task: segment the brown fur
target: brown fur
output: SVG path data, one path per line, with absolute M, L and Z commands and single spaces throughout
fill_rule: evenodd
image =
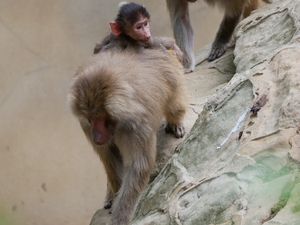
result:
M 239 22 L 243 15 L 244 18 L 250 14 L 253 10 L 257 9 L 260 5 L 260 0 L 203 0 L 208 4 L 213 6 L 216 5 L 225 11 L 224 16 L 217 33 L 214 41 L 212 47 L 210 54 L 207 59 L 209 61 L 215 60 L 223 55 L 227 49 L 232 37 L 233 32 L 236 26 Z M 193 54 L 194 43 L 193 30 L 190 22 L 188 6 L 188 2 L 195 2 L 192 0 L 166 0 L 173 28 L 173 31 L 177 44 L 183 53 L 183 65 L 185 69 L 192 71 L 195 66 L 194 52 Z M 269 4 L 270 0 L 263 0 L 265 2 Z
M 245 5 L 245 6 L 243 10 L 243 18 L 244 18 L 248 17 L 251 13 L 253 11 L 259 8 L 261 4 L 261 1 L 255 0 L 248 0 Z
M 112 216 L 107 224 L 126 225 L 130 223 L 137 202 L 141 193 L 147 185 L 151 171 L 155 162 L 156 152 L 156 133 L 165 117 L 175 136 L 182 137 L 184 133 L 182 122 L 187 106 L 187 98 L 183 89 L 182 72 L 182 66 L 172 52 L 167 53 L 159 50 L 151 50 L 145 49 L 139 53 L 132 53 L 129 49 L 125 51 L 102 52 L 89 59 L 78 71 L 71 86 L 71 91 L 69 97 L 70 106 L 72 111 L 78 118 L 85 134 L 102 161 L 106 171 L 109 184 L 104 208 L 109 208 L 114 201 Z M 113 122 L 114 120 L 114 129 L 112 137 L 104 145 L 96 145 L 91 136 L 91 126 L 90 121 L 106 113 Z
M 243 11 L 243 18 L 244 18 L 248 17 L 251 13 L 253 11 L 257 9 L 262 6 L 261 5 L 262 1 L 266 3 L 270 4 L 271 3 L 273 2 L 270 0 L 261 0 L 261 1 L 257 0 L 248 0 L 246 3 L 246 4 Z

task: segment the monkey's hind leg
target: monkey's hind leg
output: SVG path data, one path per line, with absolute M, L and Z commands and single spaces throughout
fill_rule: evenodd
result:
M 127 133 L 123 135 L 119 142 L 120 146 L 124 161 L 125 169 L 124 175 L 122 179 L 122 184 L 116 198 L 113 206 L 112 215 L 110 219 L 106 225 L 129 225 L 131 220 L 137 203 L 143 190 L 144 190 L 148 183 L 149 182 L 150 174 L 155 163 L 156 151 L 156 137 L 155 132 L 146 133 L 140 134 L 141 131 L 135 132 L 126 131 Z M 148 130 L 143 132 L 149 132 Z
M 215 39 L 212 45 L 212 48 L 209 56 L 207 59 L 208 61 L 212 61 L 220 57 L 224 54 L 228 47 L 228 45 L 232 36 L 234 29 L 238 23 L 240 19 L 240 13 L 239 15 L 235 15 L 231 17 L 225 14 L 222 21 L 218 31 Z
M 104 202 L 104 209 L 110 209 L 112 207 L 114 198 L 115 198 L 115 196 L 109 184 L 110 183 L 107 183 L 107 187 L 106 194 Z
M 224 7 L 225 11 L 222 22 L 221 23 L 213 43 L 211 52 L 208 58 L 207 59 L 208 61 L 212 61 L 220 57 L 224 54 L 227 49 L 229 44 L 232 37 L 233 32 L 240 20 L 247 0 L 235 0 L 234 2 L 230 1 L 220 1 L 220 4 Z M 206 3 L 210 1 L 206 0 Z
M 122 179 L 123 173 L 123 165 L 122 158 L 120 154 L 119 149 L 114 144 L 110 144 L 105 147 L 100 147 L 102 148 L 95 147 L 96 152 L 99 154 L 100 158 L 103 163 L 107 175 L 107 179 L 108 181 L 106 194 L 104 202 L 104 208 L 107 209 L 111 208 L 118 192 L 121 186 Z

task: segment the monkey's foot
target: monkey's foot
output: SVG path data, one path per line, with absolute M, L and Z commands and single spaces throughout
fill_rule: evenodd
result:
M 184 68 L 183 70 L 185 75 L 186 74 L 193 72 L 193 69 L 189 68 Z
M 113 204 L 113 200 L 109 199 L 111 200 L 105 200 L 104 203 L 104 209 L 110 209 L 111 208 Z
M 223 44 L 225 43 L 220 43 L 215 45 L 213 45 L 212 49 L 208 58 L 207 59 L 208 61 L 212 61 L 216 59 L 221 57 L 226 51 L 228 47 L 228 44 L 227 43 Z
M 172 133 L 174 134 L 176 138 L 182 138 L 184 136 L 185 132 L 185 128 L 182 123 L 173 124 L 169 123 L 168 123 L 165 128 L 165 132 L 168 133 Z

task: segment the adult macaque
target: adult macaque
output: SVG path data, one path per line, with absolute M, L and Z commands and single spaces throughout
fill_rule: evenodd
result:
M 175 137 L 179 138 L 183 137 L 185 130 L 182 122 L 187 106 L 187 99 L 183 87 L 183 77 L 182 66 L 172 51 L 162 51 L 158 49 L 142 49 L 138 52 L 129 49 L 125 50 L 105 51 L 95 55 L 82 66 L 78 71 L 71 86 L 69 100 L 72 111 L 78 118 L 85 134 L 103 163 L 107 174 L 108 188 L 104 208 L 110 208 L 113 201 L 112 216 L 106 224 L 113 225 L 126 225 L 130 222 L 141 193 L 148 184 L 150 173 L 155 163 L 156 151 L 156 133 L 161 125 L 164 116 L 167 122 L 166 131 L 174 133 Z
M 225 10 L 224 16 L 217 33 L 214 42 L 213 42 L 211 51 L 207 59 L 208 61 L 212 61 L 220 57 L 224 54 L 227 49 L 232 37 L 233 32 L 236 26 L 239 22 L 242 17 L 249 16 L 250 12 L 258 8 L 260 4 L 260 0 L 204 0 L 207 4 L 212 5 L 217 5 Z M 186 70 L 193 70 L 195 66 L 195 62 L 193 50 L 194 44 L 193 30 L 190 22 L 188 6 L 188 2 L 194 2 L 197 0 L 166 0 L 173 28 L 174 35 L 178 46 L 183 52 L 183 65 Z M 270 0 L 262 0 L 268 3 L 270 3 Z
M 182 52 L 176 44 L 174 38 L 162 37 L 152 37 L 150 30 L 150 15 L 145 6 L 132 2 L 128 3 L 124 2 L 119 5 L 119 11 L 115 20 L 110 23 L 111 32 L 99 43 L 97 43 L 94 49 L 94 54 L 110 49 L 116 48 L 119 49 L 134 48 L 139 51 L 142 48 L 161 48 L 163 47 L 168 50 L 172 49 L 181 62 L 183 56 Z

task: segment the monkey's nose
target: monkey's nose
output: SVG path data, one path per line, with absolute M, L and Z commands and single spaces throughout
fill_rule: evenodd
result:
M 148 43 L 150 40 L 151 36 L 145 38 L 145 43 Z
M 92 142 L 93 140 L 94 144 L 99 145 L 101 145 L 105 143 L 104 139 L 103 141 L 103 137 L 100 133 L 96 132 L 93 132 L 92 135 Z

